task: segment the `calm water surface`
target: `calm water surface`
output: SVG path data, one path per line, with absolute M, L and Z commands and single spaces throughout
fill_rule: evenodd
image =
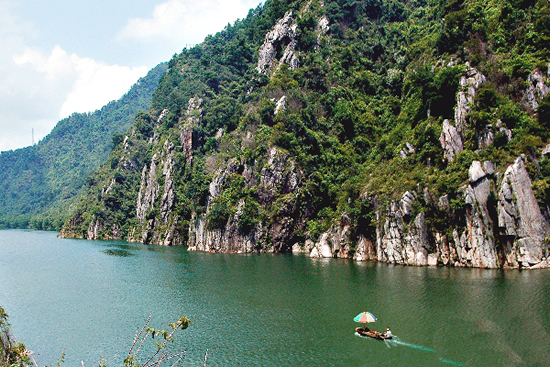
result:
M 0 303 L 10 315 L 13 333 L 33 352 L 39 366 L 54 364 L 65 351 L 65 366 L 96 366 L 103 355 L 111 366 L 121 365 L 136 332 L 150 315 L 152 327 L 163 328 L 183 315 L 192 320 L 192 326 L 177 337 L 175 347 L 187 350 L 185 366 L 202 366 L 205 352 L 209 351 L 208 366 L 550 366 L 550 271 L 495 271 L 463 269 L 406 267 L 338 260 L 316 260 L 303 256 L 281 255 L 236 255 L 187 252 L 185 248 L 164 248 L 123 243 L 57 239 L 54 232 L 0 231 Z M 390 344 L 354 335 L 354 316 L 366 309 L 380 318 L 372 328 L 381 330 L 389 325 L 399 338 Z

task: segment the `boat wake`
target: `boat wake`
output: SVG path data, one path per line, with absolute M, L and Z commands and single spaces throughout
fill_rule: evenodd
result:
M 395 336 L 391 339 L 383 340 L 388 348 L 399 346 L 402 346 L 430 353 L 436 354 L 436 351 L 434 349 L 419 345 L 407 342 Z M 461 363 L 446 359 L 438 356 L 438 359 L 443 363 L 449 364 L 454 366 L 463 367 L 465 366 Z M 364 338 L 370 338 L 360 334 L 356 332 L 355 335 Z

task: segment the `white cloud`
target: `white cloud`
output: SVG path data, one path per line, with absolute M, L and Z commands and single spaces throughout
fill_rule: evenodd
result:
M 147 72 L 145 67 L 124 67 L 120 63 L 132 62 L 132 50 L 138 49 L 140 55 L 148 55 L 150 64 L 163 61 L 189 44 L 201 43 L 205 36 L 220 31 L 227 23 L 246 16 L 249 9 L 257 6 L 262 0 L 209 0 L 201 1 L 179 0 L 155 0 L 158 4 L 148 16 L 130 19 L 114 39 L 105 39 L 105 47 L 102 52 L 111 52 L 104 57 L 88 58 L 84 46 L 76 53 L 62 44 L 54 47 L 56 40 L 54 32 L 44 39 L 44 34 L 37 26 L 18 15 L 17 11 L 24 15 L 25 8 L 19 0 L 0 0 L 0 90 L 0 151 L 23 147 L 31 144 L 31 129 L 35 130 L 35 138 L 40 139 L 47 135 L 59 120 L 75 112 L 92 111 L 123 95 L 138 78 Z M 75 24 L 63 22 L 70 13 L 62 13 L 58 23 L 68 27 Z M 118 53 L 119 59 L 113 58 L 108 64 L 99 60 Z M 60 27 L 66 35 L 72 33 L 73 29 Z M 99 37 L 101 33 L 95 33 L 96 29 L 90 29 L 89 33 Z M 96 6 L 101 9 L 105 6 L 100 0 Z M 117 46 L 117 53 L 107 46 Z M 132 65 L 143 65 L 143 62 L 136 62 Z M 121 16 L 115 21 L 119 22 L 125 17 Z M 36 23 L 43 27 L 48 23 Z M 57 13 L 47 15 L 57 17 Z M 87 45 L 84 40 L 79 45 Z M 110 29 L 118 28 L 115 24 Z
M 49 56 L 44 56 L 40 51 L 28 49 L 22 54 L 14 56 L 14 62 L 19 66 L 30 64 L 38 72 L 43 74 L 46 80 L 53 81 L 68 79 L 71 86 L 59 111 L 59 119 L 64 118 L 75 112 L 89 112 L 100 108 L 109 102 L 119 98 L 141 77 L 145 75 L 148 71 L 146 67 L 138 67 L 132 68 L 115 65 L 110 65 L 87 58 L 81 58 L 75 54 L 69 55 L 59 46 L 55 46 Z
M 183 0 L 171 0 L 155 6 L 151 18 L 135 18 L 129 19 L 127 24 L 118 35 L 119 40 L 131 40 L 141 42 L 154 42 L 162 39 L 171 41 L 180 49 L 188 43 L 199 43 L 209 34 L 213 34 L 223 29 L 224 26 L 246 16 L 250 8 L 255 7 L 259 4 L 259 0 L 230 0 L 226 1 L 214 0 L 197 1 Z

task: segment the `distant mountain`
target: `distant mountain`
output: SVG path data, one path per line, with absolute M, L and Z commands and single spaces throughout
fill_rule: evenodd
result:
M 138 114 L 134 125 L 101 168 L 92 177 L 81 202 L 63 228 L 61 236 L 94 239 L 122 239 L 160 245 L 187 244 L 190 249 L 212 252 L 309 252 L 309 256 L 366 259 L 400 264 L 501 268 L 549 267 L 550 135 L 550 5 L 547 0 L 502 0 L 497 2 L 473 0 L 410 1 L 394 0 L 329 0 L 295 1 L 268 0 L 246 17 L 172 59 L 147 112 Z
M 89 175 L 98 169 L 108 157 L 112 149 L 113 143 L 118 144 L 117 139 L 133 125 L 136 114 L 149 108 L 153 92 L 157 89 L 158 82 L 168 66 L 164 63 L 158 65 L 142 78 L 118 101 L 112 101 L 102 108 L 92 113 L 75 113 L 69 117 L 58 122 L 52 132 L 36 145 L 13 151 L 0 152 L 0 228 L 11 228 L 59 229 L 67 217 L 70 206 Z

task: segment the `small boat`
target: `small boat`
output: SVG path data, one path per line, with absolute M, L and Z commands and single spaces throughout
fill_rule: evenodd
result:
M 356 327 L 358 328 L 355 328 L 356 333 L 362 336 L 370 337 L 379 340 L 387 340 L 392 339 L 392 336 L 386 337 L 385 334 L 384 334 L 374 330 L 365 330 L 365 329 L 361 327 Z

